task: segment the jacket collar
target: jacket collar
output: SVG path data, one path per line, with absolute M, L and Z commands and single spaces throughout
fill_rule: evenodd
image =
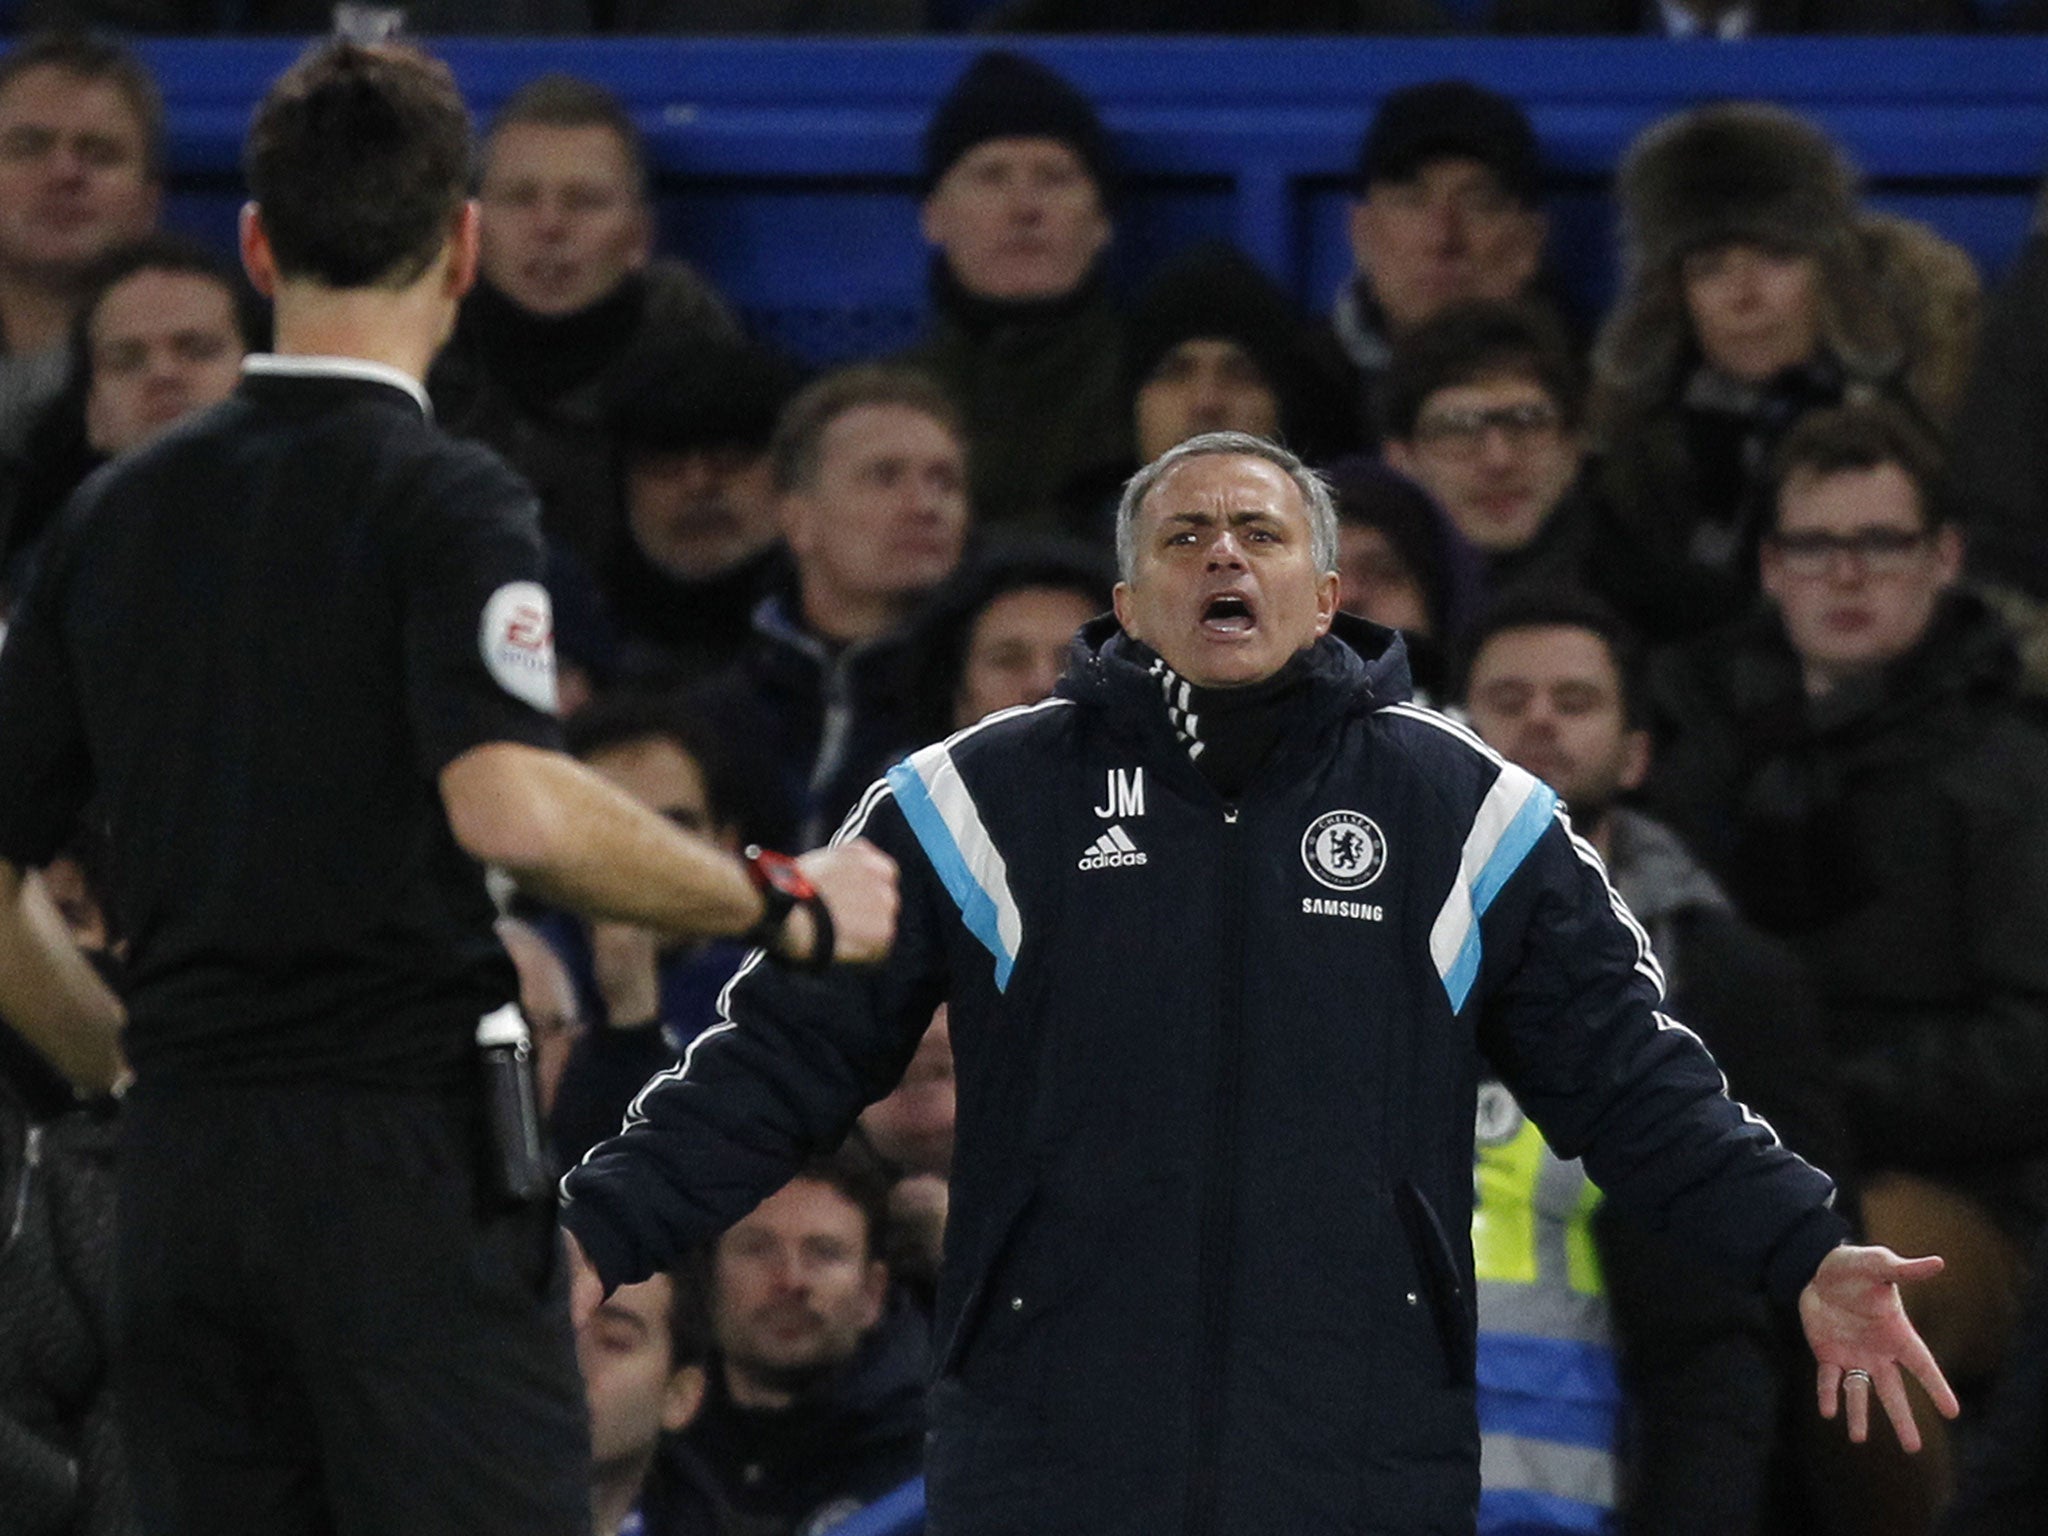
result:
M 1328 633 L 1305 652 L 1306 698 L 1291 739 L 1281 741 L 1275 760 L 1292 748 L 1309 745 L 1343 718 L 1411 699 L 1412 689 L 1405 643 L 1398 632 L 1340 612 Z M 1109 641 L 1123 633 L 1113 616 L 1103 615 L 1083 626 L 1070 649 L 1067 671 L 1056 692 L 1102 714 L 1114 731 L 1137 736 L 1155 745 L 1170 744 L 1175 755 L 1185 759 L 1156 676 Z

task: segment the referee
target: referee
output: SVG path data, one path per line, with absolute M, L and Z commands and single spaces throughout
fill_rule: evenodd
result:
M 151 1533 L 570 1534 L 588 1529 L 586 1414 L 571 1341 L 552 1190 L 493 1127 L 478 1022 L 505 1023 L 515 975 L 494 934 L 482 866 L 496 864 L 551 901 L 680 934 L 746 934 L 796 960 L 878 958 L 894 927 L 894 865 L 863 843 L 755 870 L 672 828 L 558 752 L 549 612 L 533 496 L 496 457 L 435 430 L 420 381 L 476 271 L 468 118 L 446 68 L 404 48 L 331 44 L 305 57 L 274 85 L 251 124 L 241 253 L 254 283 L 275 300 L 277 354 L 250 359 L 237 396 L 92 479 L 65 513 L 0 656 L 0 1013 L 86 1078 L 112 1074 L 123 1010 L 66 943 L 35 877 L 86 814 L 112 831 L 114 893 L 133 944 L 123 1047 L 133 1070 L 121 1165 L 116 1359 L 137 1496 Z

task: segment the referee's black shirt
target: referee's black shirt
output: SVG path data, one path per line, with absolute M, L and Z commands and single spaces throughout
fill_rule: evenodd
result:
M 114 898 L 131 943 L 127 1054 L 143 1085 L 313 1078 L 397 1086 L 455 1084 L 470 1067 L 476 1019 L 516 993 L 479 866 L 455 844 L 437 791 L 438 771 L 470 747 L 493 740 L 556 746 L 551 636 L 533 494 L 492 452 L 448 439 L 427 421 L 424 394 L 398 371 L 341 359 L 251 358 L 236 396 L 88 480 L 56 529 L 0 653 L 0 856 L 32 868 L 58 853 L 88 805 L 112 833 Z

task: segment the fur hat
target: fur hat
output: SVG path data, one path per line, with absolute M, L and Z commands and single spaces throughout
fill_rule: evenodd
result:
M 1031 57 L 997 49 L 978 56 L 935 109 L 925 131 L 922 194 L 928 196 L 952 165 L 983 141 L 1006 137 L 1051 138 L 1066 144 L 1081 161 L 1105 202 L 1109 201 L 1115 178 L 1109 138 L 1092 104 L 1061 76 Z
M 1657 271 L 1702 247 L 1737 241 L 1814 254 L 1853 241 L 1857 207 L 1856 174 L 1841 151 L 1820 128 L 1795 113 L 1764 103 L 1723 103 L 1690 110 L 1655 123 L 1632 144 L 1619 171 L 1618 190 L 1624 239 L 1632 272 Z

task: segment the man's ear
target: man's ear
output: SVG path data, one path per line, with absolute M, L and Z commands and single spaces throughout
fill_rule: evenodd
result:
M 681 1367 L 670 1375 L 663 1394 L 661 1421 L 664 1430 L 673 1433 L 682 1431 L 694 1420 L 702 1405 L 707 1387 L 707 1375 L 703 1366 L 694 1364 Z
M 448 271 L 451 296 L 459 300 L 469 292 L 476 280 L 480 257 L 480 209 L 476 199 L 466 199 L 458 211 L 451 229 L 448 259 Z
M 1622 759 L 1617 779 L 1618 787 L 1626 792 L 1640 788 L 1647 778 L 1652 760 L 1652 744 L 1650 732 L 1642 729 L 1630 729 L 1624 733 L 1622 741 Z
M 266 299 L 274 298 L 280 278 L 274 254 L 262 222 L 260 208 L 254 201 L 243 204 L 238 217 L 238 249 L 243 266 L 252 286 L 260 296 Z
M 1339 604 L 1340 592 L 1340 578 L 1336 572 L 1324 572 L 1319 575 L 1316 599 L 1317 607 L 1316 638 L 1320 639 L 1329 631 Z
M 1119 625 L 1134 638 L 1140 638 L 1131 627 L 1131 607 L 1132 603 L 1129 586 L 1126 582 L 1118 581 L 1112 589 L 1112 608 Z

